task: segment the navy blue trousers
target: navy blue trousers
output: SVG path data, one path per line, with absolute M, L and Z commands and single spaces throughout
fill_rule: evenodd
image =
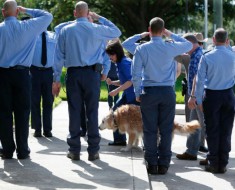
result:
M 234 94 L 232 88 L 225 90 L 205 90 L 205 96 L 203 102 L 204 115 L 205 119 L 206 129 L 207 139 L 206 137 L 209 153 L 208 151 L 207 159 L 209 160 L 209 164 L 215 167 L 225 167 L 228 163 L 229 157 L 229 153 L 231 150 L 231 138 L 233 126 L 234 118 L 234 109 L 235 101 Z
M 54 98 L 52 94 L 53 73 L 53 72 L 52 68 L 45 70 L 40 70 L 34 67 L 31 67 L 30 71 L 31 71 L 32 78 L 31 103 L 31 127 L 37 131 L 41 131 L 43 125 L 43 131 L 46 132 L 50 132 L 52 129 L 52 116 L 53 104 Z M 42 111 L 41 110 L 41 99 L 42 101 Z
M 169 167 L 170 162 L 172 153 L 171 151 L 172 131 L 174 121 L 175 113 L 175 106 L 176 102 L 175 93 L 173 87 L 168 87 L 161 86 L 157 87 L 144 87 L 144 91 L 141 97 L 141 110 L 143 122 L 144 141 L 145 153 L 145 160 L 151 165 L 160 165 L 164 166 Z M 158 130 L 160 133 L 160 141 L 158 146 L 157 144 L 157 138 Z
M 96 72 L 90 67 L 80 68 L 82 67 L 75 67 L 71 68 L 68 68 L 67 73 L 66 86 L 68 103 L 69 119 L 69 134 L 67 138 L 67 142 L 69 146 L 69 151 L 75 153 L 79 154 L 81 149 L 80 135 L 81 133 L 80 127 L 81 125 L 81 113 L 85 103 L 86 108 L 87 124 L 88 147 L 87 150 L 89 154 L 94 154 L 98 152 L 100 148 L 99 143 L 101 138 L 100 137 L 98 127 L 98 110 L 99 106 L 100 86 L 100 73 Z
M 83 106 L 84 105 L 82 108 L 81 115 L 81 128 L 84 134 L 85 133 L 87 132 L 87 122 L 86 111 L 86 107 L 84 102 Z
M 0 94 L 0 137 L 3 149 L 3 152 L 5 155 L 12 156 L 16 148 L 17 156 L 22 157 L 27 156 L 30 152 L 28 145 L 29 124 L 30 106 L 30 93 L 31 85 L 30 74 L 29 69 L 6 69 L 0 68 L 0 89 L 2 90 Z M 15 145 L 13 130 L 13 116 L 14 114 L 15 128 L 15 137 L 16 143 Z

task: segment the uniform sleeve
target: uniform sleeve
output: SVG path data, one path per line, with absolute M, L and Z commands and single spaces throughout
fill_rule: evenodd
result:
M 143 62 L 141 55 L 137 46 L 137 51 L 136 49 L 135 54 L 133 58 L 132 69 L 132 80 L 133 84 L 136 97 L 139 97 L 141 93 L 142 74 Z
M 64 30 L 62 29 L 60 34 L 58 40 L 56 47 L 56 49 L 54 59 L 54 63 L 53 67 L 54 73 L 54 81 L 58 82 L 60 81 L 61 71 L 62 73 L 62 68 L 65 63 L 65 37 Z
M 114 38 L 118 38 L 121 34 L 121 32 L 117 26 L 112 23 L 112 22 L 103 17 L 101 17 L 100 19 L 99 17 L 99 21 L 101 24 L 102 25 L 98 24 L 93 24 L 96 26 L 94 32 L 94 33 L 97 37 L 98 39 L 105 40 L 109 40 Z
M 140 44 L 135 42 L 141 39 L 141 34 L 137 34 L 125 40 L 122 44 L 123 47 L 129 52 L 133 55 L 136 49 L 136 47 Z
M 30 33 L 40 35 L 42 32 L 47 30 L 47 28 L 51 22 L 53 18 L 52 14 L 46 11 L 37 9 L 26 9 L 26 14 L 27 14 L 34 18 L 24 21 L 26 22 L 23 22 L 28 31 L 29 35 Z
M 102 74 L 106 75 L 107 76 L 110 69 L 111 63 L 109 56 L 108 57 L 107 53 L 104 52 L 103 57 L 103 69 Z
M 205 61 L 205 56 L 202 56 L 202 57 L 200 61 L 198 71 L 196 77 L 196 81 L 195 94 L 198 106 L 199 105 L 203 104 L 202 103 L 203 94 L 204 90 L 204 85 L 206 78 L 207 68 L 206 59 Z

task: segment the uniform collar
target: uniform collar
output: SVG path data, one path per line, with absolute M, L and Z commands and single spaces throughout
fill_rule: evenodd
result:
M 86 17 L 81 17 L 76 19 L 78 21 L 88 21 L 88 18 Z
M 220 45 L 222 46 L 215 46 L 215 49 L 224 49 L 228 48 L 224 45 Z
M 8 16 L 10 17 L 6 17 L 5 20 L 6 21 L 17 20 L 17 18 L 13 16 Z
M 162 37 L 158 36 L 155 36 L 150 38 L 152 39 L 150 40 L 155 41 L 162 41 Z

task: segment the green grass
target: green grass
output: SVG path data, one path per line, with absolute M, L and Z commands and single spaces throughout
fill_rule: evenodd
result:
M 175 88 L 176 94 L 176 103 L 179 104 L 184 104 L 184 98 L 181 94 L 181 81 L 184 76 L 184 74 L 181 74 L 178 78 L 176 82 Z M 62 86 L 59 96 L 62 100 L 67 100 L 66 94 L 66 90 L 64 81 L 66 70 L 64 69 L 62 73 L 61 81 L 62 85 Z M 108 94 L 107 89 L 105 82 L 102 81 L 101 83 L 100 96 L 100 101 L 107 101 Z

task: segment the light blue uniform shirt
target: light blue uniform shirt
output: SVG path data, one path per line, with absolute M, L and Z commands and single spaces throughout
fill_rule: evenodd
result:
M 32 65 L 39 67 L 43 67 L 48 68 L 53 66 L 54 62 L 54 56 L 56 43 L 56 39 L 55 34 L 54 32 L 46 31 L 46 35 L 47 51 L 47 62 L 45 66 L 44 67 L 41 63 L 42 45 L 42 33 L 37 39 L 34 54 L 33 58 Z
M 150 41 L 138 46 L 136 49 L 135 54 L 133 60 L 132 75 L 132 79 L 135 91 L 136 97 L 139 97 L 141 93 L 141 84 L 143 84 L 143 87 L 152 86 L 174 86 L 175 80 L 175 64 L 174 57 L 183 53 L 190 51 L 193 48 L 192 43 L 181 37 L 172 33 L 171 37 L 175 42 L 167 42 L 163 41 L 162 37 L 152 37 Z
M 125 49 L 133 55 L 138 45 L 139 45 L 141 44 L 137 43 L 136 42 L 141 39 L 141 34 L 137 34 L 135 35 L 131 37 L 130 37 L 123 42 L 122 45 Z
M 195 94 L 198 105 L 202 104 L 202 100 L 204 91 L 204 87 L 205 89 L 216 90 L 223 90 L 227 89 L 232 88 L 234 84 L 235 74 L 235 54 L 230 49 L 225 46 L 216 46 L 213 50 L 203 55 L 200 61 L 197 75 L 196 79 L 196 83 Z
M 28 20 L 20 21 L 15 17 L 7 17 L 0 25 L 0 43 L 1 41 L 0 50 L 0 67 L 7 68 L 15 66 L 20 65 L 28 67 L 32 64 L 32 60 L 34 52 L 35 43 L 38 35 L 45 31 L 48 26 L 51 22 L 53 18 L 51 14 L 45 11 L 36 9 L 27 9 L 26 12 L 29 15 L 34 18 Z
M 97 63 L 103 63 L 104 52 L 105 46 L 104 42 L 105 42 L 111 39 L 119 37 L 121 34 L 120 30 L 110 21 L 103 17 L 100 18 L 98 22 L 102 24 L 97 24 L 89 22 L 87 18 L 83 17 L 76 20 L 76 21 L 62 28 L 60 32 L 56 49 L 55 58 L 55 67 L 54 80 L 59 82 L 62 68 L 64 65 L 66 68 L 80 66 L 88 66 L 93 65 Z

